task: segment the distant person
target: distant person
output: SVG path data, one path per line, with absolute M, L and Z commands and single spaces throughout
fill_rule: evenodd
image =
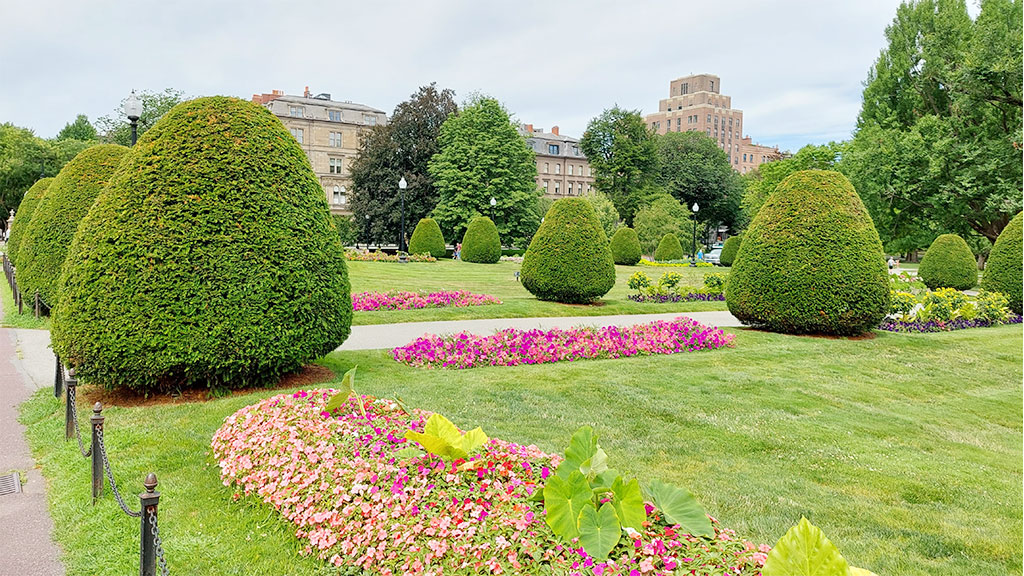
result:
M 896 266 L 896 263 L 893 257 L 890 256 L 888 260 L 888 266 L 889 270 L 894 270 Z
M 455 247 L 455 249 L 453 253 L 453 260 L 460 260 L 461 258 L 461 253 L 462 247 L 461 243 L 457 243 Z
M 702 261 L 704 260 L 704 254 L 702 249 L 699 249 L 697 255 L 697 260 Z

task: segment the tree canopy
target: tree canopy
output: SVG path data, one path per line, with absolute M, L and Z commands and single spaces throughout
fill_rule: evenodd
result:
M 657 137 L 658 159 L 658 170 L 656 178 L 657 184 L 687 207 L 698 203 L 697 219 L 711 226 L 723 225 L 735 227 L 739 215 L 742 196 L 742 182 L 739 175 L 730 165 L 726 152 L 718 147 L 715 141 L 701 132 L 671 132 Z
M 616 106 L 606 110 L 590 121 L 580 143 L 582 149 L 593 171 L 596 189 L 608 195 L 627 226 L 632 226 L 634 217 L 643 202 L 642 192 L 655 178 L 658 158 L 655 137 L 638 111 L 625 110 Z
M 67 124 L 64 127 L 56 136 L 56 140 L 61 141 L 68 140 L 93 141 L 99 139 L 95 128 L 89 121 L 88 117 L 83 114 L 79 114 L 74 121 Z
M 846 144 L 831 142 L 826 145 L 808 145 L 803 147 L 791 158 L 761 164 L 757 169 L 742 177 L 744 190 L 741 205 L 742 211 L 741 222 L 750 223 L 763 205 L 782 181 L 792 173 L 803 170 L 832 170 L 837 168 L 837 163 Z
M 140 137 L 167 112 L 185 99 L 183 91 L 167 88 L 160 92 L 153 92 L 146 89 L 136 94 L 142 106 L 142 111 L 137 123 L 137 133 Z M 104 142 L 118 144 L 125 146 L 131 146 L 131 129 L 130 124 L 123 111 L 127 96 L 111 114 L 97 118 L 95 125 Z

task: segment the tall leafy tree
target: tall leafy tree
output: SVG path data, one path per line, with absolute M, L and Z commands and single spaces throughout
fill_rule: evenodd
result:
M 155 92 L 144 90 L 136 94 L 142 105 L 142 111 L 137 124 L 138 137 L 144 133 L 169 110 L 186 99 L 183 91 L 167 88 L 161 92 Z M 117 108 L 109 115 L 98 117 L 95 123 L 96 128 L 104 142 L 131 146 L 131 129 L 129 121 L 125 116 L 123 110 L 127 96 Z
M 653 255 L 658 245 L 664 236 L 670 233 L 676 236 L 686 252 L 691 252 L 693 245 L 693 222 L 689 208 L 685 207 L 674 197 L 666 193 L 660 193 L 648 198 L 648 203 L 637 211 L 634 221 L 634 228 L 637 234 L 644 254 Z
M 698 204 L 697 220 L 712 228 L 721 225 L 735 227 L 740 213 L 740 202 L 742 198 L 742 183 L 739 175 L 731 166 L 725 151 L 719 148 L 715 141 L 702 132 L 671 132 L 656 138 L 659 160 L 656 182 L 667 192 L 688 207 Z
M 98 139 L 96 128 L 90 123 L 87 116 L 83 114 L 79 114 L 74 121 L 67 124 L 56 136 L 56 140 L 60 141 L 67 140 L 92 141 Z
M 518 246 L 524 246 L 540 226 L 536 208 L 541 194 L 536 185 L 536 163 L 534 154 L 511 121 L 509 114 L 496 99 L 476 95 L 457 115 L 450 116 L 441 128 L 439 139 L 440 150 L 429 162 L 429 171 L 439 192 L 439 202 L 432 214 L 447 238 L 460 239 L 470 219 L 477 214 L 491 217 L 497 226 L 503 243 L 513 242 Z M 490 206 L 491 197 L 495 199 L 496 205 Z
M 639 111 L 628 111 L 617 106 L 606 110 L 590 121 L 580 143 L 594 174 L 596 188 L 608 195 L 626 224 L 632 227 L 634 215 L 643 203 L 642 190 L 655 179 L 657 164 L 657 148 L 653 132 L 648 128 Z
M 742 213 L 740 219 L 744 226 L 750 222 L 768 198 L 773 193 L 780 182 L 796 171 L 816 169 L 821 170 L 835 170 L 845 148 L 845 143 L 830 142 L 826 145 L 807 145 L 800 149 L 793 157 L 777 161 L 762 164 L 755 170 L 742 177 L 743 193 L 741 204 Z
M 415 224 L 429 215 L 438 202 L 438 193 L 428 169 L 429 160 L 438 150 L 437 138 L 441 127 L 447 118 L 458 111 L 453 91 L 449 89 L 438 90 L 434 83 L 420 88 L 407 100 L 397 105 L 388 123 L 375 125 L 361 140 L 359 151 L 351 169 L 354 193 L 352 203 L 355 224 L 361 231 L 360 238 L 367 242 L 383 243 L 398 242 L 401 225 L 400 193 L 397 184 L 404 176 L 408 185 L 405 191 L 405 205 L 406 235 L 410 237 Z

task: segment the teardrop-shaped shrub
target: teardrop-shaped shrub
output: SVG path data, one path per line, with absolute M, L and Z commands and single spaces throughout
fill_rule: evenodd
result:
M 868 212 L 849 180 L 839 172 L 809 170 L 794 173 L 781 182 L 756 216 L 745 233 L 727 283 L 726 299 L 730 312 L 745 324 L 778 332 L 856 335 L 874 328 L 888 312 L 890 291 L 887 270 L 878 233 Z
M 436 258 L 444 258 L 446 254 L 446 248 L 443 236 L 440 227 L 434 219 L 430 218 L 425 218 L 420 220 L 414 230 L 409 242 L 409 254 L 429 254 Z
M 654 257 L 654 261 L 670 261 L 681 260 L 685 258 L 685 254 L 679 241 L 675 234 L 668 233 L 661 240 L 655 252 Z
M 609 244 L 615 264 L 632 266 L 637 264 L 641 258 L 642 252 L 638 236 L 633 228 L 625 227 L 621 227 L 616 230 L 611 239 Z
M 972 288 L 977 284 L 978 274 L 977 263 L 969 247 L 963 238 L 955 234 L 944 234 L 935 239 L 921 260 L 918 271 L 918 277 L 932 290 L 948 287 L 958 290 L 966 290 Z
M 95 146 L 85 149 L 68 162 L 52 182 L 36 208 L 19 247 L 17 270 L 19 289 L 29 298 L 38 290 L 41 299 L 47 306 L 54 307 L 58 301 L 59 284 L 61 269 L 70 246 L 81 221 L 87 214 L 97 197 L 116 171 L 128 149 L 122 146 L 108 144 Z
M 1008 299 L 1010 308 L 1018 314 L 1022 314 L 1022 284 L 1024 284 L 1024 273 L 1022 273 L 1022 213 L 1018 213 L 1001 232 L 991 250 L 985 268 L 981 286 L 984 290 L 1003 293 Z
M 52 347 L 76 369 L 80 378 L 108 386 L 145 390 L 197 386 L 228 388 L 274 383 L 280 376 L 333 350 L 349 336 L 352 308 L 342 245 L 329 213 L 325 195 L 302 149 L 277 118 L 261 106 L 235 98 L 209 97 L 178 104 L 145 133 L 84 220 L 70 252 L 62 278 L 65 286 L 52 320 Z
M 6 247 L 8 257 L 17 267 L 18 255 L 20 244 L 25 235 L 25 230 L 29 225 L 35 211 L 48 189 L 54 178 L 48 177 L 36 181 L 25 193 L 20 203 L 15 211 L 15 215 L 8 235 Z
M 497 228 L 490 218 L 483 216 L 478 216 L 471 220 L 463 236 L 462 245 L 461 260 L 476 263 L 497 263 L 501 256 L 501 244 Z
M 742 236 L 737 235 L 727 238 L 723 245 L 720 255 L 720 264 L 727 267 L 731 266 L 734 262 L 742 241 Z
M 615 285 L 615 268 L 609 243 L 599 219 L 590 202 L 583 198 L 567 198 L 556 201 L 551 207 L 525 253 L 521 269 L 521 280 L 524 287 L 539 299 L 567 303 L 589 303 L 603 296 Z

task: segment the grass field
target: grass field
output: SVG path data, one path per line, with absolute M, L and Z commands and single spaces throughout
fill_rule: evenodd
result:
M 594 425 L 614 467 L 645 479 L 657 477 L 689 487 L 714 517 L 752 541 L 772 543 L 803 515 L 822 527 L 852 563 L 884 575 L 1020 575 L 1022 567 L 1022 330 L 1019 325 L 929 335 L 878 334 L 872 339 L 855 340 L 794 337 L 738 329 L 735 349 L 668 356 L 456 371 L 428 371 L 397 364 L 383 351 L 333 353 L 323 362 L 337 373 L 358 364 L 357 391 L 381 396 L 400 395 L 407 404 L 441 412 L 463 427 L 482 426 L 487 434 L 560 452 L 577 426 Z M 173 574 L 338 574 L 303 556 L 291 529 L 271 509 L 246 498 L 234 503 L 208 453 L 211 436 L 229 413 L 277 392 L 265 391 L 202 403 L 107 409 L 107 441 L 115 474 L 135 507 L 145 472 L 155 471 L 161 479 L 161 533 Z M 21 407 L 30 442 L 49 484 L 51 507 L 68 574 L 131 574 L 138 552 L 138 523 L 120 512 L 109 493 L 93 507 L 89 498 L 88 462 L 63 438 L 63 406 L 44 390 Z
M 23 314 L 18 314 L 14 299 L 13 294 L 4 277 L 0 273 L 0 299 L 2 299 L 3 314 L 0 317 L 0 327 L 42 329 L 49 329 L 49 319 L 46 315 L 39 318 L 35 318 L 32 310 L 31 303 L 27 301 L 23 303 Z

